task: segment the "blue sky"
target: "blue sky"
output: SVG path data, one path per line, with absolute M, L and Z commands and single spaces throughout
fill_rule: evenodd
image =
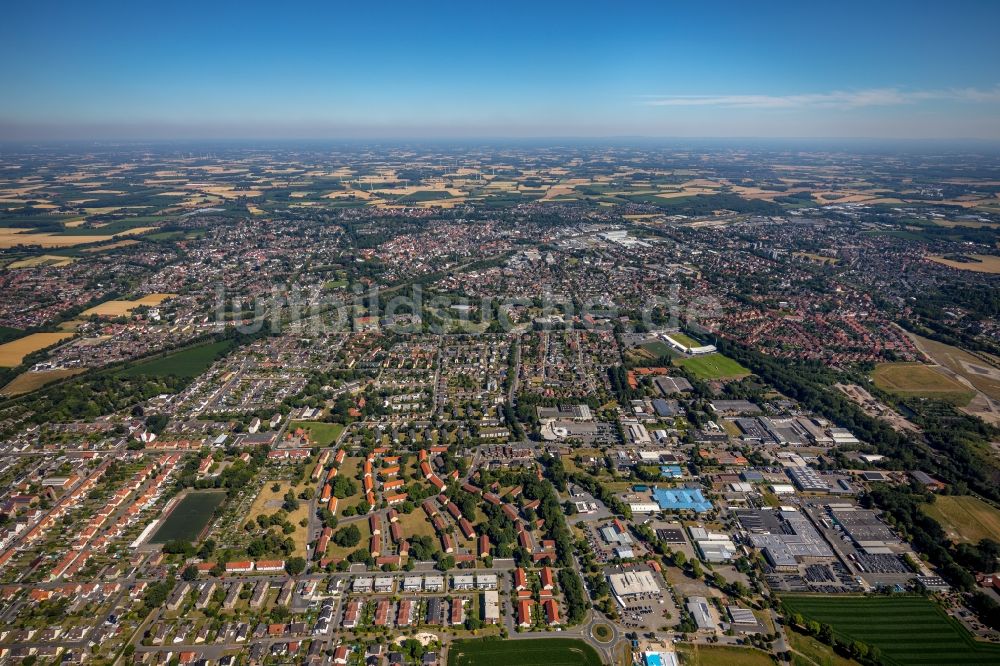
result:
M 136 138 L 545 137 L 550 136 L 1000 138 L 1000 2 L 777 2 L 542 2 L 526 3 L 374 3 L 132 2 L 14 3 L 5 9 L 0 31 L 0 138 Z

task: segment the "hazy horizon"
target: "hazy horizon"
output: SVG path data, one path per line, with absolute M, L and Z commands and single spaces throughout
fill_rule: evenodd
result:
M 403 4 L 379 6 L 378 11 L 318 4 L 275 13 L 267 4 L 210 5 L 182 2 L 153 7 L 124 3 L 20 5 L 10 8 L 0 29 L 0 57 L 5 94 L 0 101 L 0 140 L 405 139 L 645 137 L 649 138 L 1000 139 L 1000 42 L 995 36 L 1000 4 L 976 1 L 956 7 L 929 2 L 840 3 L 835 10 L 785 1 L 751 7 L 741 3 L 719 3 L 706 8 L 646 2 L 613 14 L 603 5 L 556 3 L 507 5 L 503 13 L 454 3 L 438 3 L 431 9 Z

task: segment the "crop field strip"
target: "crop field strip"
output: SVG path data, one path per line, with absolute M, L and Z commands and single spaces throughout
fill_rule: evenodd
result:
M 800 613 L 807 619 L 831 625 L 835 634 L 846 640 L 859 640 L 879 649 L 885 663 L 904 665 L 975 664 L 1000 664 L 1000 646 L 978 642 L 953 619 L 947 616 L 931 601 L 923 597 L 830 597 L 789 595 L 781 599 L 791 611 Z
M 450 648 L 448 666 L 508 666 L 513 663 L 522 666 L 600 666 L 601 661 L 594 649 L 584 642 L 575 639 L 553 638 L 544 639 L 495 641 L 456 641 Z

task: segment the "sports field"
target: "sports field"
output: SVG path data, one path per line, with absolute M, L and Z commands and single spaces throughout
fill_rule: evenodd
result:
M 170 376 L 187 377 L 195 377 L 208 369 L 215 360 L 221 356 L 232 346 L 233 342 L 228 340 L 218 342 L 199 345 L 162 357 L 131 365 L 116 373 L 119 377 L 135 377 L 139 376 L 162 377 Z
M 714 646 L 694 644 L 678 644 L 677 649 L 681 663 L 685 666 L 770 666 L 777 663 L 771 656 L 761 651 L 753 649 L 724 646 Z
M 55 344 L 74 335 L 72 332 L 62 332 L 58 333 L 35 333 L 0 345 L 0 367 L 15 367 L 21 364 L 25 356 Z
M 460 640 L 453 643 L 449 651 L 448 666 L 507 666 L 514 664 L 521 666 L 601 666 L 602 662 L 596 651 L 589 645 L 579 640 L 562 638 L 544 638 L 527 640 Z
M 904 666 L 953 664 L 983 665 L 1000 663 L 1000 645 L 977 643 L 965 629 L 927 598 L 918 596 L 886 597 L 786 595 L 781 599 L 791 612 L 801 613 L 806 619 L 830 625 L 841 640 L 859 640 L 880 650 L 883 663 Z
M 1000 510 L 975 497 L 942 495 L 935 497 L 935 502 L 923 505 L 923 511 L 938 522 L 952 540 L 977 542 L 985 537 L 1000 541 Z
M 898 395 L 940 399 L 960 405 L 967 404 L 974 394 L 969 388 L 932 368 L 920 363 L 885 363 L 877 366 L 872 375 L 875 384 L 880 388 Z
M 668 334 L 669 338 L 682 345 L 689 348 L 693 348 L 703 346 L 703 343 L 683 333 L 672 333 Z
M 674 360 L 674 363 L 687 369 L 697 378 L 703 380 L 726 379 L 735 379 L 747 376 L 752 373 L 737 362 L 718 353 L 713 353 L 704 355 Z
M 213 516 L 215 511 L 222 503 L 226 496 L 225 492 L 219 491 L 199 491 L 188 493 L 177 505 L 152 536 L 149 542 L 159 544 L 178 539 L 194 542 L 198 540 Z

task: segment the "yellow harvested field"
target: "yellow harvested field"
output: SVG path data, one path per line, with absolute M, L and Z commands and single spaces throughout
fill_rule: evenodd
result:
M 362 190 L 345 190 L 343 191 L 333 191 L 323 196 L 323 198 L 330 199 L 353 198 L 367 200 L 374 196 L 369 192 Z
M 30 268 L 41 266 L 62 267 L 71 264 L 75 259 L 71 257 L 66 257 L 55 255 L 39 255 L 39 256 L 27 258 L 15 261 L 8 265 L 7 268 L 12 269 Z
M 575 187 L 570 184 L 562 184 L 558 185 L 554 185 L 550 187 L 542 198 L 542 200 L 549 200 L 558 197 L 563 197 L 569 195 L 575 194 Z
M 0 396 L 9 397 L 28 393 L 52 382 L 79 374 L 85 371 L 83 367 L 66 369 L 50 370 L 39 372 L 25 372 L 19 375 L 0 390 Z
M 139 307 L 144 306 L 154 307 L 159 305 L 164 301 L 172 297 L 176 296 L 176 294 L 151 294 L 132 301 L 126 300 L 117 300 L 107 301 L 82 312 L 80 316 L 85 317 L 93 316 L 114 317 L 124 316 Z
M 73 337 L 73 332 L 63 332 L 61 333 L 37 333 L 0 345 L 0 367 L 15 367 L 21 364 L 25 356 L 58 343 L 63 340 Z
M 703 188 L 716 189 L 721 187 L 721 183 L 706 179 L 693 179 L 682 184 L 681 187 L 686 188 Z
M 134 240 L 123 240 L 100 246 L 99 247 L 87 248 L 82 249 L 82 252 L 91 253 L 95 253 L 132 245 L 136 244 L 140 241 Z
M 156 229 L 158 227 L 139 227 L 108 235 L 61 235 L 46 233 L 33 233 L 24 229 L 0 227 L 0 249 L 12 248 L 21 245 L 48 248 L 59 248 L 107 241 L 120 236 L 137 235 Z
M 990 255 L 968 255 L 972 258 L 979 261 L 967 262 L 963 262 L 947 259 L 941 256 L 928 256 L 927 258 L 935 262 L 955 269 L 964 270 L 975 272 L 995 274 L 1000 273 L 1000 256 Z

